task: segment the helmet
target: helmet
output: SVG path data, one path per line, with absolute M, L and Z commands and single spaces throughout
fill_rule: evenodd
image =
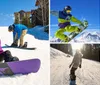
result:
M 12 26 L 11 24 L 8 28 L 9 31 L 12 31 L 14 28 L 13 24 Z
M 71 12 L 72 8 L 70 6 L 66 6 L 64 9 L 66 12 L 66 10 L 70 10 Z

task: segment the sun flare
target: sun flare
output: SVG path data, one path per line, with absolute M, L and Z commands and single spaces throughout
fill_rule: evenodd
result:
M 72 49 L 74 50 L 78 49 L 79 51 L 83 46 L 83 44 L 75 43 L 73 44 L 72 45 Z

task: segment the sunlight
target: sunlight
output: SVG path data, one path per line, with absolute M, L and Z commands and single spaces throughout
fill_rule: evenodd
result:
M 76 49 L 80 50 L 83 46 L 83 44 L 76 43 L 72 43 L 74 44 L 71 44 L 73 50 L 77 50 Z

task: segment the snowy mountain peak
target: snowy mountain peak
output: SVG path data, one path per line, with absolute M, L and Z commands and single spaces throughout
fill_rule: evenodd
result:
M 90 32 L 86 31 L 82 33 L 78 38 L 75 38 L 71 41 L 74 42 L 100 42 L 100 32 L 96 31 L 91 31 L 93 32 L 88 31 Z

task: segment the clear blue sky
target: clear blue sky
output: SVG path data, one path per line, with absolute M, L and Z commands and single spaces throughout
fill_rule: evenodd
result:
M 99 12 L 100 8 L 99 10 L 100 7 L 99 2 L 100 4 L 99 0 L 51 0 L 51 4 L 50 2 L 51 6 L 51 10 L 57 10 L 55 11 L 63 10 L 64 7 L 68 5 L 70 5 L 72 7 L 72 11 L 71 14 L 75 17 L 80 20 L 82 20 L 82 18 L 86 18 L 84 19 L 88 20 L 89 24 L 89 27 L 87 28 L 95 28 L 93 27 L 98 28 L 100 29 L 100 24 L 99 26 L 100 22 L 99 20 L 100 18 L 100 12 L 99 14 L 100 10 Z M 50 15 L 51 16 L 50 21 L 51 25 L 53 25 L 51 29 L 51 34 L 53 31 L 53 34 L 56 29 L 57 29 L 56 26 L 53 26 L 59 23 L 58 22 L 57 17 Z
M 0 26 L 7 26 L 13 23 L 14 21 L 14 14 L 13 16 L 14 12 L 17 12 L 21 10 L 30 11 L 32 9 L 36 8 L 35 5 L 35 1 L 37 0 L 0 0 Z

